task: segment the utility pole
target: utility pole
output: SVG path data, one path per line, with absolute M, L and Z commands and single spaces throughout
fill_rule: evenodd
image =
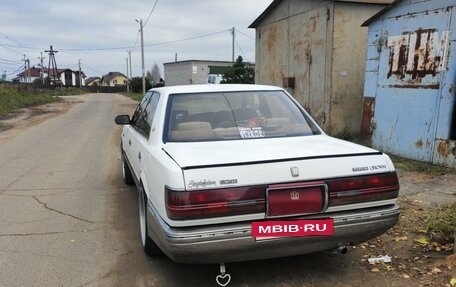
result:
M 27 83 L 28 76 L 26 75 L 28 75 L 27 66 L 27 61 L 25 53 L 23 56 L 24 56 L 24 60 L 23 58 L 24 64 L 24 73 L 23 78 L 24 76 L 24 81 L 22 82 Z
M 40 77 L 42 85 L 44 85 L 44 77 L 43 72 L 44 74 L 43 70 L 44 72 L 43 59 L 44 61 L 45 57 L 43 57 L 43 52 L 40 52 L 40 57 L 37 58 L 40 60 Z
M 233 27 L 232 30 L 232 61 L 234 64 L 235 60 L 235 27 Z
M 79 88 L 83 87 L 82 86 L 82 82 L 81 67 L 81 59 L 78 59 L 79 73 Z
M 146 91 L 145 78 L 145 73 L 144 54 L 144 48 L 143 29 L 143 21 L 142 19 L 138 20 L 140 21 L 136 20 L 140 25 L 141 43 L 141 54 L 142 72 L 142 87 L 143 95 L 144 95 Z
M 127 81 L 126 85 L 127 93 L 129 93 L 129 82 L 128 84 L 129 80 L 129 68 L 128 61 L 128 57 L 124 58 L 126 59 L 126 65 L 127 77 Z
M 129 83 L 129 84 L 131 88 L 132 73 L 132 69 L 131 54 L 131 50 L 128 50 L 129 58 L 129 76 L 130 74 Z
M 55 58 L 55 54 L 59 51 L 54 50 L 52 45 L 49 50 L 45 50 L 45 52 L 49 54 L 49 57 L 48 74 L 50 84 L 54 84 L 54 85 L 58 84 L 57 78 L 58 76 L 58 71 L 56 62 Z M 52 69 L 52 76 L 51 74 L 51 68 Z
M 30 65 L 30 61 L 31 60 L 27 59 L 27 82 L 30 83 L 31 83 L 31 76 Z
M 31 83 L 31 79 L 30 64 L 30 60 L 26 58 L 26 56 L 24 53 L 24 60 L 23 58 L 24 64 L 24 83 Z

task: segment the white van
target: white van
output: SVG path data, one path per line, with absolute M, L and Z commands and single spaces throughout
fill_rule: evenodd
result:
M 224 77 L 220 74 L 209 74 L 208 77 L 208 84 L 220 84 L 220 83 L 223 78 Z

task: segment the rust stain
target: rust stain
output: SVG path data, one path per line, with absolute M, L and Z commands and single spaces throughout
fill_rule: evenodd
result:
M 447 157 L 451 155 L 454 156 L 456 156 L 456 146 L 452 146 L 450 141 L 442 141 L 438 144 L 437 149 L 437 151 L 440 156 Z
M 396 75 L 399 79 L 403 79 L 408 75 L 415 83 L 419 83 L 421 79 L 429 75 L 435 77 L 439 71 L 439 68 L 445 60 L 440 53 L 442 51 L 436 51 L 436 47 L 443 47 L 443 45 L 447 45 L 447 38 L 442 36 L 441 43 L 438 43 L 440 39 L 437 29 L 419 29 L 413 32 L 404 32 L 401 36 L 390 37 L 387 44 L 390 48 L 389 61 L 389 70 L 387 76 L 389 79 L 392 75 Z
M 373 97 L 365 97 L 364 99 L 363 106 L 363 110 L 361 126 L 361 138 L 364 140 L 370 140 L 373 130 L 373 123 L 372 125 L 374 115 L 375 103 L 375 98 Z
M 267 35 L 267 43 L 268 53 L 270 53 L 271 54 L 274 50 L 276 46 L 277 40 L 277 28 L 275 27 L 271 27 L 268 32 Z
M 310 21 L 311 29 L 312 33 L 315 33 L 318 21 L 319 21 L 320 15 L 318 14 L 312 17 L 310 17 Z
M 422 148 L 424 144 L 422 140 L 420 140 L 422 139 L 418 140 L 415 144 L 416 147 L 420 149 L 421 148 Z
M 440 88 L 440 84 L 436 84 L 422 85 L 410 83 L 411 84 L 403 84 L 389 85 L 386 87 L 393 88 L 401 88 L 418 89 L 438 89 Z

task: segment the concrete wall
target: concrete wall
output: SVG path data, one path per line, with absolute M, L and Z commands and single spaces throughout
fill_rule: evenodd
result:
M 173 62 L 169 63 L 164 63 L 164 69 L 165 81 L 167 86 L 183 85 L 192 84 L 208 84 L 208 76 L 210 72 L 209 66 L 232 66 L 233 62 L 212 61 L 188 60 L 188 61 Z
M 330 131 L 346 131 L 352 133 L 358 133 L 360 126 L 362 115 L 364 82 L 365 78 L 365 62 L 367 46 L 367 27 L 360 27 L 364 22 L 372 16 L 379 12 L 383 7 L 378 5 L 361 5 L 353 3 L 336 2 L 333 24 L 334 29 L 333 34 L 332 61 L 331 78 L 331 83 L 330 124 Z

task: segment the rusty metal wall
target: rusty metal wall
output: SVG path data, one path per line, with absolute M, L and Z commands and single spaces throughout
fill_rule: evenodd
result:
M 328 30 L 331 29 L 330 20 L 327 16 L 331 13 L 333 5 L 317 8 L 289 19 L 289 55 L 287 67 L 287 74 L 295 78 L 294 94 L 298 100 L 321 126 L 328 132 L 330 128 L 329 121 L 329 100 L 330 96 L 329 91 L 330 78 L 328 76 L 330 69 L 330 56 L 327 52 L 331 51 L 331 39 L 328 39 Z
M 326 52 L 330 50 L 331 44 L 328 40 L 328 31 L 331 27 L 328 16 L 333 6 L 333 1 L 313 1 L 283 0 L 256 29 L 256 83 L 277 85 L 286 88 L 306 109 L 315 119 L 322 128 L 326 130 L 329 128 L 328 122 L 329 112 L 329 88 L 328 73 L 330 65 Z
M 409 0 L 400 2 L 369 25 L 368 48 L 366 67 L 366 80 L 364 92 L 365 102 L 364 109 L 371 107 L 375 110 L 365 115 L 373 114 L 372 119 L 364 118 L 363 122 L 370 122 L 372 133 L 372 143 L 376 147 L 389 152 L 422 161 L 455 166 L 456 145 L 452 133 L 454 121 L 454 106 L 456 71 L 456 48 L 455 39 L 456 33 L 455 0 Z M 364 133 L 368 133 L 370 129 L 363 125 Z
M 362 28 L 361 24 L 384 7 L 383 5 L 375 5 L 330 1 L 317 1 L 283 0 L 262 22 L 257 28 L 256 53 L 256 83 L 278 85 L 288 89 L 306 109 L 323 129 L 327 132 L 334 135 L 359 132 L 362 108 L 365 56 L 367 36 L 367 28 Z

